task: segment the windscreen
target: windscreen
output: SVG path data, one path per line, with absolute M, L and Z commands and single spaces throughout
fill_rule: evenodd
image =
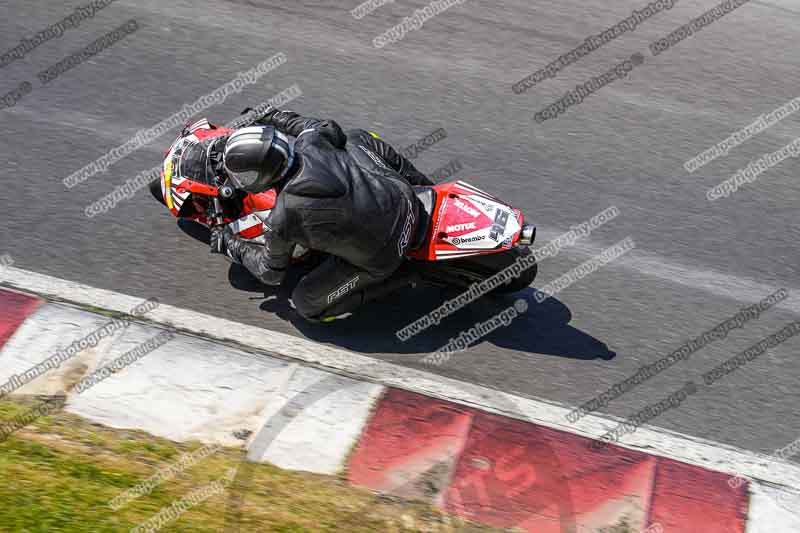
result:
M 176 170 L 176 175 L 185 178 L 210 185 L 216 185 L 213 161 L 213 144 L 217 139 L 214 138 L 196 142 L 186 143 L 181 147 L 175 151 L 173 165 Z

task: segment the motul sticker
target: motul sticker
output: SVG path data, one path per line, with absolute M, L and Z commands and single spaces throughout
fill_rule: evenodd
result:
M 466 223 L 458 224 L 447 226 L 446 231 L 447 233 L 464 231 L 467 230 L 471 230 L 476 229 L 476 222 Z

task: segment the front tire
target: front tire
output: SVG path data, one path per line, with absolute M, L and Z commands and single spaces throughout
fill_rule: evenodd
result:
M 161 188 L 161 182 L 160 177 L 151 181 L 148 187 L 151 194 L 158 202 L 167 207 L 167 204 L 163 196 Z

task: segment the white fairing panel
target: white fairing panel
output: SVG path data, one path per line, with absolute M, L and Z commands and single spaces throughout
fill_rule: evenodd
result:
M 240 233 L 257 225 L 263 225 L 263 220 L 254 214 L 249 214 L 237 220 L 230 223 L 230 227 L 233 233 L 236 234 Z
M 507 205 L 490 199 L 484 196 L 470 195 L 464 197 L 493 223 L 472 232 L 446 238 L 445 241 L 461 249 L 470 250 L 494 249 L 503 244 L 508 245 L 515 234 L 521 229 L 514 211 Z

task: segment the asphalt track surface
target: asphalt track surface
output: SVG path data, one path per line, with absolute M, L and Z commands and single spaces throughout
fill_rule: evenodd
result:
M 11 253 L 18 267 L 127 294 L 158 297 L 164 302 L 315 340 L 520 395 L 578 405 L 781 287 L 794 296 L 608 405 L 603 411 L 624 417 L 663 398 L 765 336 L 798 319 L 800 216 L 797 159 L 786 160 L 727 198 L 710 203 L 705 193 L 757 157 L 786 145 L 797 135 L 800 114 L 794 115 L 690 175 L 682 163 L 764 114 L 800 95 L 800 6 L 793 0 L 748 3 L 656 57 L 647 46 L 715 5 L 712 1 L 683 0 L 522 94 L 513 94 L 512 84 L 646 5 L 646 1 L 508 0 L 497 2 L 465 0 L 383 49 L 374 48 L 371 40 L 426 4 L 420 1 L 396 0 L 358 21 L 348 12 L 360 2 L 226 0 L 212 4 L 121 0 L 0 70 L 0 95 L 29 80 L 34 88 L 13 107 L 0 110 L 2 179 L 0 253 Z M 411 294 L 376 306 L 349 322 L 322 328 L 298 324 L 282 299 L 231 287 L 228 263 L 179 231 L 173 218 L 143 190 L 108 213 L 89 219 L 83 209 L 131 176 L 158 163 L 175 130 L 71 190 L 61 179 L 277 52 L 285 52 L 288 62 L 204 114 L 218 123 L 296 83 L 304 95 L 286 107 L 314 116 L 335 118 L 345 127 L 369 127 L 400 148 L 443 126 L 449 135 L 415 160 L 428 173 L 457 158 L 464 168 L 457 176 L 512 202 L 540 226 L 540 244 L 612 205 L 622 214 L 580 243 L 542 262 L 535 287 L 549 282 L 628 235 L 637 248 L 558 294 L 439 367 L 423 365 L 419 359 L 474 323 L 487 318 L 515 300 L 481 300 L 430 331 L 402 344 L 393 333 L 440 303 L 440 293 Z M 658 426 L 768 454 L 800 437 L 800 340 L 794 337 L 651 422 Z M 0 48 L 5 51 L 85 4 L 16 1 L 0 3 Z M 534 115 L 578 84 L 601 74 L 638 51 L 645 63 L 552 120 L 537 124 Z M 35 75 L 132 18 L 141 29 L 43 86 Z

